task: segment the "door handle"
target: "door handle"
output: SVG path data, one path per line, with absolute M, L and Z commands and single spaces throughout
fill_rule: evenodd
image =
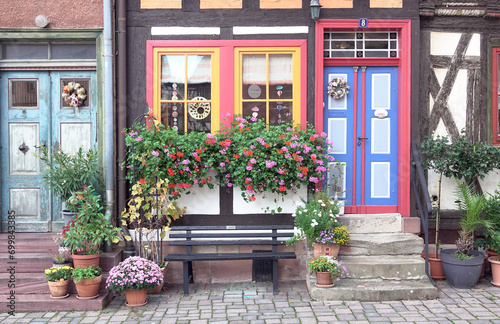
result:
M 357 145 L 360 146 L 361 146 L 361 140 L 366 140 L 369 138 L 365 137 L 359 137 L 358 135 L 357 139 L 358 139 Z

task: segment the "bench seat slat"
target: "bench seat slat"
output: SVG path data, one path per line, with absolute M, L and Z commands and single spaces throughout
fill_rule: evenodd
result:
M 191 234 L 184 233 L 180 234 L 172 233 L 168 236 L 171 238 L 241 238 L 264 237 L 292 237 L 294 233 L 189 233 Z
M 275 241 L 269 240 L 192 240 L 190 241 L 181 240 L 177 241 L 169 241 L 169 245 L 178 246 L 193 246 L 216 245 L 272 245 L 276 244 L 281 245 L 285 244 L 286 241 L 280 240 Z
M 199 261 L 222 260 L 242 260 L 265 259 L 296 259 L 296 256 L 294 252 L 280 252 L 276 253 L 268 252 L 261 252 L 257 253 L 205 253 L 183 254 L 170 254 L 165 257 L 165 261 Z
M 197 230 L 260 230 L 281 229 L 294 229 L 294 225 L 271 225 L 273 226 L 265 225 L 238 225 L 234 226 L 172 226 L 169 231 L 174 231 Z

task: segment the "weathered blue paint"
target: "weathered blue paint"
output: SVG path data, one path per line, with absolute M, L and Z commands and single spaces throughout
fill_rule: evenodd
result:
M 61 142 L 60 137 L 61 123 L 91 123 L 91 134 L 90 143 L 93 148 L 97 148 L 96 128 L 97 92 L 95 88 L 97 84 L 95 71 L 55 71 L 49 72 L 24 71 L 20 72 L 0 72 L 0 88 L 1 142 L 2 148 L 1 153 L 2 183 L 1 192 L 2 232 L 7 230 L 6 224 L 9 207 L 9 189 L 14 188 L 24 188 L 29 189 L 40 188 L 40 218 L 36 220 L 16 218 L 16 231 L 60 231 L 63 222 L 60 213 L 60 197 L 52 197 L 47 187 L 41 184 L 41 175 L 12 175 L 10 171 L 9 158 L 9 124 L 16 123 L 30 123 L 39 125 L 39 141 L 29 144 L 29 150 L 26 154 L 40 153 L 36 147 L 44 143 L 51 146 Z M 90 89 L 86 89 L 88 98 L 86 102 L 90 102 L 90 109 L 80 109 L 79 116 L 76 116 L 73 109 L 61 109 L 61 79 L 75 79 L 90 79 Z M 38 109 L 9 109 L 9 81 L 14 79 L 37 80 L 38 86 Z M 26 204 L 35 203 L 27 200 Z M 39 165 L 41 171 L 44 165 Z

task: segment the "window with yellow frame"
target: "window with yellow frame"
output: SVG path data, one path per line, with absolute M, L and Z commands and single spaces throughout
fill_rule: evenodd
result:
M 165 125 L 180 133 L 199 132 L 213 132 L 219 128 L 219 97 L 219 48 L 204 48 L 200 49 L 186 48 L 155 48 L 154 52 L 153 98 L 154 98 L 153 111 L 156 117 Z
M 240 114 L 244 117 L 250 116 L 252 120 L 263 119 L 267 124 L 274 125 L 291 121 L 300 122 L 300 48 L 296 47 L 252 48 L 244 47 L 235 49 L 235 71 L 238 71 L 235 78 L 235 113 Z

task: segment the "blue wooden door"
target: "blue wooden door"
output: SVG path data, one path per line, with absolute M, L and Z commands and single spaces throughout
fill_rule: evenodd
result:
M 397 117 L 398 113 L 397 74 L 397 67 L 351 67 L 325 67 L 324 80 L 324 129 L 333 143 L 333 149 L 331 153 L 336 159 L 332 164 L 333 168 L 328 175 L 329 192 L 333 197 L 336 187 L 340 198 L 345 199 L 346 206 L 397 206 L 397 176 L 398 172 L 397 159 Z M 331 97 L 327 91 L 328 83 L 335 78 L 345 79 L 350 88 L 348 94 L 338 99 Z
M 55 71 L 51 72 L 41 71 L 22 71 L 18 72 L 0 72 L 0 95 L 2 172 L 1 195 L 2 231 L 8 231 L 8 211 L 14 211 L 16 218 L 16 232 L 37 232 L 60 231 L 63 223 L 60 213 L 61 207 L 59 197 L 53 197 L 47 187 L 41 184 L 41 172 L 44 167 L 34 154 L 39 152 L 40 145 L 57 146 L 68 152 L 74 152 L 81 146 L 87 149 L 96 146 L 96 93 L 94 89 L 96 82 L 95 71 Z M 62 99 L 62 88 L 70 82 L 79 82 L 86 90 L 87 98 L 76 111 Z

